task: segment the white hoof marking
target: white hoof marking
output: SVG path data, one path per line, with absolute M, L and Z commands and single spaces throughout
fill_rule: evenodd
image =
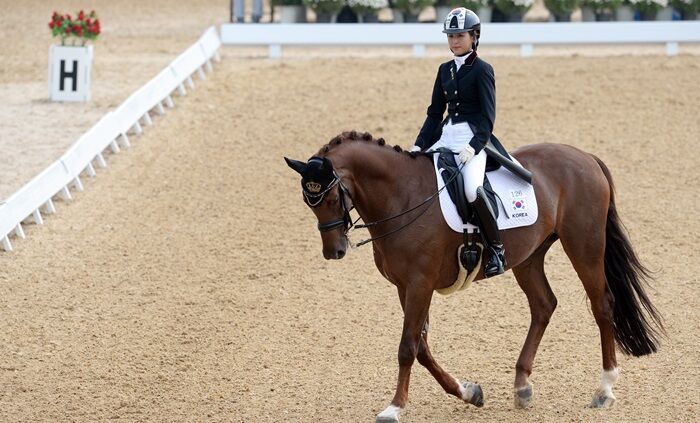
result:
M 613 388 L 619 377 L 619 371 L 616 367 L 610 370 L 603 369 L 600 378 L 600 386 L 593 395 L 593 399 L 590 406 L 593 408 L 609 408 L 615 403 L 616 398 L 613 392 Z
M 388 407 L 379 414 L 378 414 L 376 419 L 376 423 L 397 422 L 399 421 L 399 416 L 403 408 L 393 405 L 389 405 Z

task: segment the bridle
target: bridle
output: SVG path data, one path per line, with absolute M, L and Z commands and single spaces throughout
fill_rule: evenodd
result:
M 349 190 L 342 181 L 341 177 L 333 169 L 333 179 L 324 190 L 318 193 L 311 193 L 303 188 L 304 201 L 312 208 L 316 208 L 321 204 L 327 194 L 337 185 L 339 192 L 339 199 L 342 210 L 342 217 L 331 221 L 323 222 L 319 222 L 317 226 L 320 232 L 327 232 L 343 226 L 343 235 L 347 238 L 348 232 L 352 229 L 358 229 L 369 228 L 392 220 L 407 214 L 417 209 L 426 204 L 432 204 L 439 195 L 460 173 L 463 164 L 460 164 L 458 171 L 438 190 L 419 204 L 395 215 L 364 224 L 356 224 L 361 218 L 361 215 L 353 222 L 349 212 L 354 208 L 354 202 Z M 354 247 L 359 247 L 373 241 L 387 237 L 405 228 L 413 223 L 425 213 L 430 207 L 426 207 L 423 211 L 408 222 L 395 229 L 381 235 L 369 238 L 352 245 Z M 349 208 L 346 201 L 346 196 L 351 202 Z

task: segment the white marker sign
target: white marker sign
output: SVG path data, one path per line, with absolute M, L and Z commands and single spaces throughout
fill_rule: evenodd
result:
M 69 46 L 53 45 L 50 47 L 49 70 L 49 85 L 50 99 L 53 101 L 65 101 L 84 102 L 90 100 L 90 90 L 91 68 L 93 53 L 92 45 L 84 46 Z

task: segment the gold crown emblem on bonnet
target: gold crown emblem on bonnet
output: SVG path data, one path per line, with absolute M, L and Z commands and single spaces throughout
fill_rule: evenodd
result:
M 321 191 L 321 184 L 320 184 L 316 182 L 307 182 L 305 185 L 308 191 L 312 193 L 317 193 Z

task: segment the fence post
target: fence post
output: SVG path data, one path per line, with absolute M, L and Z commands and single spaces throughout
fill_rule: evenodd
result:
M 280 59 L 282 55 L 282 49 L 281 45 L 277 44 L 273 44 L 269 46 L 269 57 L 272 59 Z
M 666 44 L 666 52 L 668 56 L 674 56 L 678 55 L 679 51 L 679 46 L 677 42 L 669 42 L 667 43 Z
M 413 56 L 417 58 L 421 58 L 425 57 L 426 51 L 426 46 L 423 44 L 415 44 L 417 45 L 413 45 Z
M 7 236 L 4 236 L 2 240 L 3 249 L 8 252 L 11 252 L 12 250 L 12 246 Z

